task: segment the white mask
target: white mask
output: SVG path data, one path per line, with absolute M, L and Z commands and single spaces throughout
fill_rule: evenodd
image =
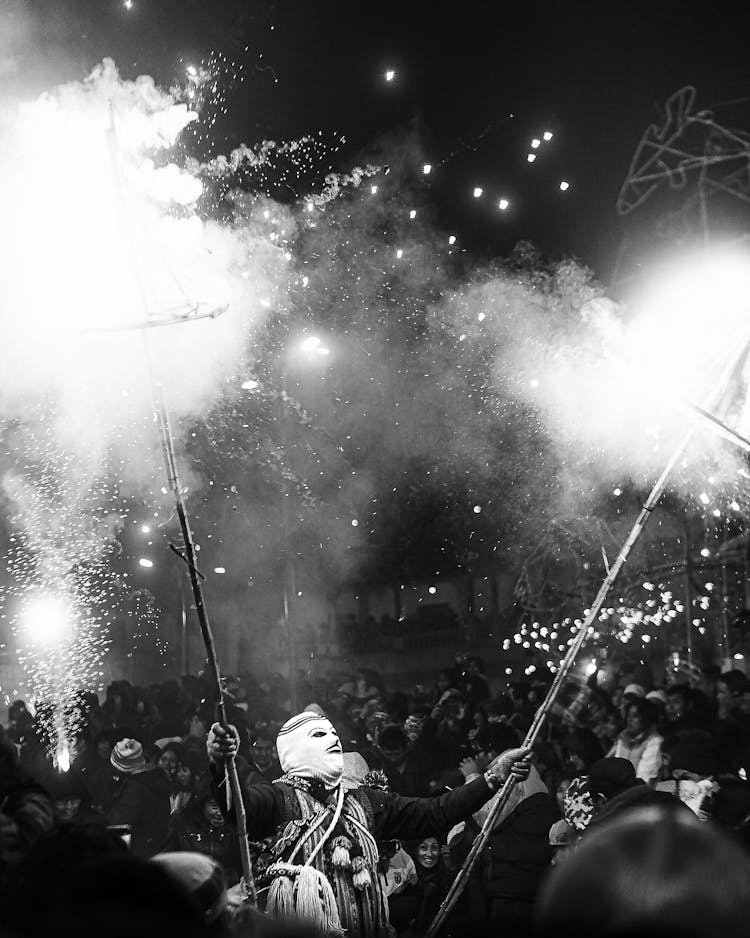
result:
M 306 711 L 293 717 L 282 726 L 277 738 L 277 749 L 281 768 L 285 773 L 321 782 L 328 790 L 339 786 L 343 770 L 343 752 L 337 732 L 328 719 L 315 712 Z

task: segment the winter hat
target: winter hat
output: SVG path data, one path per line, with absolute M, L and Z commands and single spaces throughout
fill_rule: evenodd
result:
M 320 782 L 327 788 L 335 788 L 340 782 L 343 769 L 343 756 L 341 744 L 335 729 L 329 720 L 317 713 L 305 711 L 292 717 L 281 728 L 277 737 L 276 744 L 280 765 L 284 773 L 294 776 Z
M 589 787 L 591 792 L 602 796 L 607 800 L 638 784 L 634 767 L 629 760 L 617 757 L 605 757 L 592 764 L 589 771 Z
M 110 758 L 112 766 L 118 771 L 124 774 L 136 774 L 147 770 L 147 765 L 141 743 L 134 739 L 127 738 L 119 741 L 113 749 Z
M 714 775 L 719 771 L 719 762 L 714 739 L 710 733 L 700 730 L 688 732 L 681 735 L 669 752 L 670 758 L 670 767 L 672 771 L 682 770 L 706 777 Z
M 645 688 L 641 685 L 636 683 L 631 683 L 626 686 L 623 692 L 623 696 L 633 695 L 642 698 L 646 696 Z
M 351 790 L 360 787 L 364 784 L 364 778 L 369 772 L 369 767 L 363 756 L 357 752 L 345 752 L 343 755 L 343 770 L 341 780 L 342 787 L 346 790 Z
M 187 891 L 207 921 L 212 922 L 217 919 L 226 906 L 226 879 L 221 865 L 210 856 L 193 851 L 177 851 L 158 854 L 151 859 L 163 869 Z

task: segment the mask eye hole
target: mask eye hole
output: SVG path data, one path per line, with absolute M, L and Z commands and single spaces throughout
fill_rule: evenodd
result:
M 312 738 L 320 738 L 325 736 L 326 735 L 325 731 L 321 730 L 315 730 L 311 735 Z

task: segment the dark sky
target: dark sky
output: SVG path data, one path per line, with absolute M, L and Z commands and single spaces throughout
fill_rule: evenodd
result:
M 507 253 L 520 238 L 532 239 L 547 255 L 576 255 L 607 281 L 625 231 L 638 232 L 638 217 L 619 218 L 614 204 L 639 138 L 668 96 L 687 83 L 697 87 L 697 106 L 712 108 L 719 123 L 750 130 L 750 58 L 747 54 L 748 14 L 727 3 L 714 4 L 698 16 L 684 2 L 614 4 L 576 3 L 425 2 L 418 0 L 357 4 L 335 0 L 214 0 L 133 0 L 130 10 L 119 0 L 4 0 L 32 17 L 16 47 L 2 50 L 16 59 L 16 79 L 47 85 L 60 77 L 78 78 L 106 54 L 114 58 L 126 78 L 146 72 L 167 85 L 189 63 L 218 50 L 244 69 L 245 81 L 227 95 L 227 117 L 217 125 L 216 151 L 226 150 L 237 143 L 297 137 L 305 133 L 346 134 L 347 144 L 336 156 L 336 169 L 346 170 L 378 135 L 417 124 L 434 169 L 427 183 L 440 222 L 467 250 L 487 255 Z M 532 165 L 527 162 L 531 139 L 548 129 L 555 134 Z M 506 213 L 496 208 L 501 196 L 512 202 Z M 388 67 L 397 71 L 393 82 L 384 80 Z M 485 191 L 480 199 L 471 195 L 476 185 Z M 562 179 L 571 183 L 567 193 L 558 188 Z

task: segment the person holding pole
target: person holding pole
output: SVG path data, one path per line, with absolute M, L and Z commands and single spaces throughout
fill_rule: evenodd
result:
M 283 776 L 271 784 L 246 785 L 243 793 L 248 835 L 256 844 L 262 841 L 254 875 L 261 905 L 271 917 L 312 926 L 320 935 L 345 935 L 349 938 L 385 938 L 389 928 L 387 901 L 377 874 L 378 842 L 393 839 L 408 840 L 446 832 L 481 808 L 509 778 L 524 780 L 530 773 L 530 750 L 518 748 L 501 753 L 478 778 L 437 798 L 413 798 L 362 786 L 351 790 L 342 785 L 343 753 L 338 734 L 329 720 L 318 712 L 306 711 L 291 717 L 278 732 L 277 747 Z M 212 725 L 207 744 L 217 802 L 225 809 L 223 763 L 235 757 L 240 740 L 235 728 Z

